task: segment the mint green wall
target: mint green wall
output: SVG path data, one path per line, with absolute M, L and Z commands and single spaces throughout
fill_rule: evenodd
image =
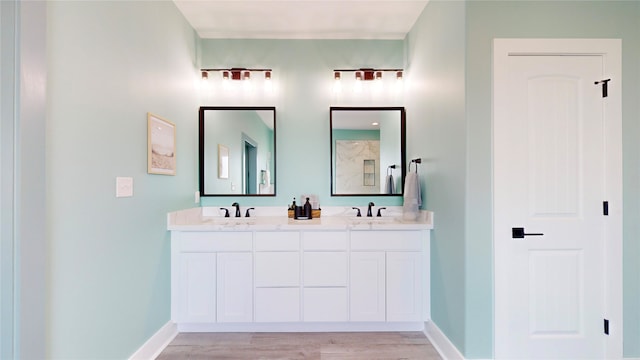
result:
M 629 357 L 640 357 L 640 293 L 639 289 L 640 257 L 640 221 L 640 209 L 639 166 L 640 143 L 636 140 L 640 137 L 638 97 L 640 90 L 640 2 L 631 1 L 469 1 L 467 6 L 467 90 L 468 186 L 466 264 L 467 337 L 465 355 L 469 358 L 489 357 L 492 352 L 490 338 L 485 335 L 492 321 L 491 306 L 492 289 L 491 180 L 491 127 L 492 39 L 528 37 L 553 38 L 622 38 L 623 44 L 623 86 L 622 101 L 623 105 L 624 229 L 624 356 Z
M 2 326 L 0 330 L 0 358 L 35 359 L 45 358 L 45 314 L 46 254 L 42 249 L 46 248 L 45 213 L 45 148 L 45 116 L 47 100 L 43 89 L 47 84 L 46 57 L 46 6 L 43 2 L 2 1 L 0 5 L 1 40 L 0 131 L 1 154 L 0 159 L 0 303 Z
M 167 212 L 194 206 L 193 193 L 197 187 L 197 112 L 198 106 L 196 54 L 197 36 L 171 1 L 102 1 L 78 2 L 48 1 L 48 106 L 46 135 L 48 276 L 47 309 L 47 357 L 62 359 L 126 359 L 170 319 L 170 246 L 166 223 Z M 147 175 L 147 111 L 175 122 L 177 130 L 177 176 Z M 115 176 L 130 176 L 134 178 L 134 196 L 130 198 L 115 198 Z
M 640 132 L 638 99 L 640 70 L 640 3 L 621 1 L 480 1 L 454 2 L 431 0 L 407 38 L 407 59 L 411 82 L 407 97 L 407 109 L 424 120 L 408 119 L 408 157 L 420 154 L 428 162 L 421 168 L 422 184 L 426 189 L 426 208 L 436 211 L 437 224 L 432 236 L 432 316 L 434 321 L 467 358 L 487 358 L 492 356 L 493 301 L 491 203 L 491 79 L 492 39 L 503 37 L 540 37 L 623 38 L 624 213 L 624 353 L 626 357 L 637 357 L 640 353 L 640 245 L 640 223 L 636 221 L 640 214 L 638 182 L 640 178 L 638 136 Z
M 407 159 L 422 157 L 422 164 L 418 166 L 423 198 L 423 208 L 435 212 L 435 225 L 431 238 L 431 315 L 434 322 L 447 336 L 459 350 L 465 353 L 465 327 L 467 296 L 465 289 L 465 261 L 467 256 L 465 247 L 466 177 L 467 138 L 465 112 L 465 2 L 437 1 L 431 0 L 406 39 L 410 85 L 407 91 L 407 113 L 412 115 L 407 117 Z M 484 331 L 488 333 L 492 330 L 488 326 Z M 482 310 L 490 314 L 491 308 Z M 480 337 L 487 337 L 483 334 L 476 335 Z
M 232 199 L 217 197 L 202 199 L 202 205 L 228 205 L 236 199 L 244 206 L 285 205 L 301 193 L 318 192 L 322 205 L 366 205 L 368 197 L 329 197 L 329 106 L 407 106 L 407 159 L 421 157 L 420 174 L 425 208 L 437 212 L 432 241 L 432 318 L 467 358 L 491 358 L 493 313 L 491 215 L 491 40 L 496 37 L 614 37 L 623 39 L 624 212 L 624 276 L 625 356 L 640 357 L 640 225 L 639 182 L 640 176 L 639 113 L 640 3 L 620 1 L 570 1 L 566 2 L 488 1 L 459 2 L 431 0 L 405 41 L 350 40 L 199 40 L 171 2 L 48 2 L 47 34 L 49 83 L 46 138 L 48 305 L 47 339 L 49 358 L 126 358 L 169 319 L 169 247 L 165 212 L 193 206 L 193 192 L 197 187 L 197 107 L 201 105 L 264 105 L 277 107 L 277 197 Z M 408 69 L 405 98 L 331 93 L 333 68 L 402 67 Z M 196 90 L 198 67 L 272 67 L 275 89 L 270 95 L 215 93 L 206 96 Z M 178 176 L 146 175 L 146 115 L 148 110 L 177 123 Z M 115 199 L 115 176 L 134 176 L 134 198 Z M 400 205 L 401 197 L 376 199 L 380 205 Z
M 202 105 L 219 106 L 227 105 L 246 106 L 276 106 L 277 116 L 276 160 L 277 164 L 277 196 L 264 198 L 254 197 L 235 199 L 219 197 L 202 198 L 201 205 L 228 205 L 237 199 L 242 206 L 285 206 L 302 193 L 318 193 L 321 205 L 366 205 L 371 199 L 367 197 L 330 197 L 330 184 L 329 107 L 334 106 L 404 106 L 401 96 L 376 97 L 366 93 L 356 94 L 346 89 L 340 96 L 332 93 L 333 81 L 333 69 L 369 67 L 384 68 L 404 67 L 404 43 L 400 40 L 226 40 L 202 40 L 201 65 L 206 68 L 235 67 L 273 68 L 274 93 L 266 95 L 259 89 L 254 89 L 253 94 L 241 93 L 231 94 L 213 90 L 201 100 Z M 376 199 L 376 205 L 401 205 L 402 197 L 385 197 Z M 209 81 L 218 86 L 221 82 L 219 74 L 212 74 Z M 408 113 L 406 117 L 411 118 L 415 114 Z
M 16 60 L 16 36 L 17 8 L 16 3 L 3 0 L 0 4 L 0 320 L 0 359 L 15 359 L 14 352 L 15 326 L 14 318 L 14 288 L 16 276 L 14 271 L 15 237 L 14 220 L 15 212 L 14 199 L 15 195 L 14 170 L 15 155 L 14 150 L 14 121 L 16 117 L 15 105 L 17 96 L 15 92 L 16 77 L 14 72 Z
M 380 140 L 380 130 L 334 130 L 332 135 L 334 142 L 333 146 L 335 146 L 335 141 L 338 140 Z

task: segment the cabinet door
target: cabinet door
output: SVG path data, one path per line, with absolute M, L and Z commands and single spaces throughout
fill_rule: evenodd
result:
M 190 323 L 205 322 L 216 322 L 216 253 L 180 253 L 179 290 L 178 318 L 176 322 Z
M 251 322 L 253 318 L 252 314 L 253 310 L 252 259 L 252 253 L 219 253 L 217 256 L 217 322 Z
M 350 275 L 350 321 L 385 321 L 385 252 L 351 252 Z
M 422 307 L 421 302 L 422 296 L 421 257 L 421 253 L 417 252 L 388 252 L 386 261 L 387 273 L 387 321 L 421 321 Z

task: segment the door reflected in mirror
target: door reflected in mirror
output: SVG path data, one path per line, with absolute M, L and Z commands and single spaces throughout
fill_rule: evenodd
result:
M 331 107 L 330 112 L 331 170 L 331 196 L 400 196 L 403 192 L 403 184 L 405 172 L 405 109 L 401 107 Z
M 201 196 L 275 196 L 276 179 L 275 174 L 275 138 L 276 134 L 275 107 L 201 107 L 199 113 L 199 152 L 200 192 Z

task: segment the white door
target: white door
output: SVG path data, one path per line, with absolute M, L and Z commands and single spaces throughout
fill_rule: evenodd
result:
M 604 358 L 611 354 L 603 324 L 608 316 L 606 280 L 618 275 L 608 273 L 606 253 L 608 242 L 621 242 L 620 238 L 609 230 L 611 216 L 617 217 L 620 213 L 605 215 L 604 201 L 608 201 L 608 212 L 621 207 L 618 195 L 612 197 L 611 192 L 621 192 L 620 170 L 610 165 L 610 150 L 619 147 L 621 143 L 611 144 L 610 127 L 617 128 L 621 119 L 608 117 L 605 108 L 609 99 L 603 97 L 602 84 L 595 83 L 612 75 L 606 72 L 608 64 L 603 54 L 560 53 L 546 51 L 536 52 L 507 52 L 508 45 L 496 40 L 494 51 L 494 231 L 495 267 L 495 358 L 562 358 L 569 359 Z M 620 97 L 616 93 L 608 83 L 608 96 Z M 618 328 L 622 319 L 610 318 Z M 619 83 L 620 77 L 610 80 Z M 619 182 L 616 188 L 610 182 Z

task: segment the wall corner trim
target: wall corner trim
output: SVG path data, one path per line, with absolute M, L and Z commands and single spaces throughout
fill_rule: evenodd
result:
M 424 332 L 427 337 L 436 350 L 440 355 L 443 359 L 450 360 L 464 360 L 464 357 L 456 347 L 438 327 L 433 321 L 425 322 Z
M 178 334 L 177 325 L 171 321 L 170 321 L 162 327 L 143 344 L 128 360 L 140 360 L 147 359 L 152 360 L 159 356 L 160 354 Z

